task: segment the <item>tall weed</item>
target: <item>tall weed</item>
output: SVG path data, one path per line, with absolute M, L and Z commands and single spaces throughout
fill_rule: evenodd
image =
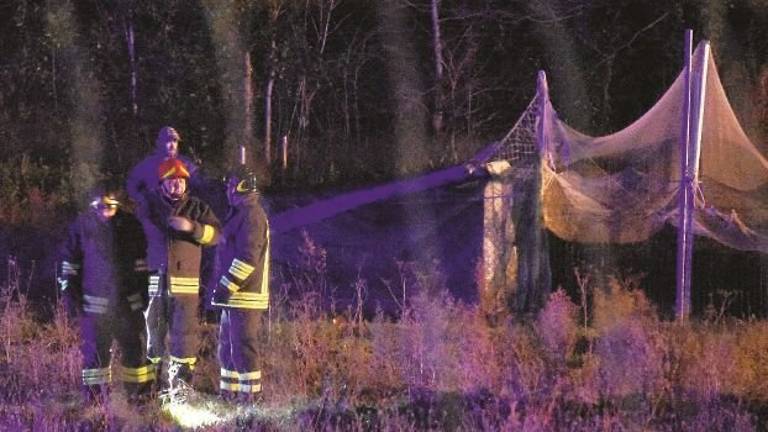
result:
M 457 430 L 730 430 L 751 430 L 764 420 L 758 417 L 766 402 L 768 333 L 765 322 L 699 322 L 675 324 L 661 322 L 643 293 L 616 280 L 592 293 L 591 316 L 585 329 L 578 307 L 561 291 L 554 292 L 533 323 L 507 320 L 490 323 L 478 306 L 459 303 L 439 289 L 443 281 L 422 276 L 410 278 L 401 318 L 380 314 L 368 321 L 351 309 L 342 315 L 326 309 L 307 279 L 303 296 L 286 299 L 270 317 L 270 330 L 261 336 L 265 398 L 251 415 L 214 430 Z M 179 430 L 154 402 L 142 408 L 129 404 L 116 384 L 105 403 L 83 408 L 79 394 L 80 359 L 76 327 L 58 306 L 52 322 L 38 322 L 24 295 L 4 289 L 0 298 L 3 314 L 0 318 L 0 369 L 3 373 L 0 402 L 0 428 L 46 430 Z M 195 381 L 201 391 L 212 395 L 218 381 L 215 328 L 207 326 Z M 365 285 L 360 283 L 358 295 L 364 299 Z
M 641 290 L 625 290 L 616 279 L 611 279 L 606 290 L 597 290 L 594 294 L 594 315 L 593 324 L 595 333 L 594 352 L 598 365 L 602 392 L 606 397 L 649 396 L 657 394 L 666 386 L 664 364 L 666 345 L 661 325 L 652 306 Z

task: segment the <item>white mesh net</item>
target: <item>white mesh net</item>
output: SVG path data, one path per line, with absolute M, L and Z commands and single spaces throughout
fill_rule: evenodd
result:
M 574 130 L 559 119 L 557 113 L 545 98 L 544 134 L 547 143 L 542 144 L 542 182 L 541 189 L 542 211 L 545 226 L 561 239 L 585 243 L 627 243 L 645 241 L 667 223 L 677 225 L 677 199 L 680 183 L 680 138 L 682 131 L 684 79 L 682 73 L 666 92 L 646 114 L 621 131 L 603 137 L 592 137 Z M 768 163 L 743 131 L 728 101 L 713 62 L 710 56 L 707 67 L 698 191 L 694 219 L 694 231 L 735 249 L 768 252 L 768 212 L 765 204 L 768 179 Z M 529 133 L 517 142 L 512 132 L 494 159 L 515 160 L 530 151 Z M 703 56 L 701 44 L 693 56 Z M 523 118 L 536 111 L 529 108 Z

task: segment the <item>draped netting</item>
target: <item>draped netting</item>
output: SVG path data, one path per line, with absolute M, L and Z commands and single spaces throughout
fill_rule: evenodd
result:
M 547 98 L 538 98 L 545 104 L 541 148 L 541 191 L 542 211 L 545 227 L 564 240 L 587 243 L 628 243 L 645 241 L 666 224 L 678 225 L 678 193 L 680 189 L 680 140 L 684 118 L 684 77 L 682 73 L 649 111 L 623 130 L 606 136 L 592 137 L 575 130 L 560 120 Z M 695 203 L 694 232 L 735 249 L 768 252 L 768 185 L 768 162 L 746 135 L 733 112 L 719 78 L 714 60 L 708 56 L 703 115 L 699 180 Z M 702 56 L 703 48 L 700 44 L 693 57 Z M 504 146 L 528 145 L 510 140 Z M 509 148 L 498 154 L 512 154 Z

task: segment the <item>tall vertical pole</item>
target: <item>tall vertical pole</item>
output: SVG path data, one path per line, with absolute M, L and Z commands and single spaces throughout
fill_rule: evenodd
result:
M 691 115 L 689 145 L 691 149 L 689 152 L 689 169 L 693 188 L 697 187 L 699 182 L 699 171 L 701 151 L 701 142 L 703 130 L 703 123 L 706 93 L 710 52 L 710 43 L 706 41 L 702 44 L 701 55 L 696 58 L 696 64 L 694 68 L 696 80 L 693 83 L 691 100 L 692 104 L 690 109 Z
M 691 216 L 693 195 L 688 166 L 689 156 L 691 91 L 692 47 L 693 32 L 689 29 L 685 31 L 683 84 L 683 104 L 681 124 L 680 147 L 680 175 L 679 204 L 678 208 L 679 216 L 677 243 L 676 276 L 676 317 L 679 322 L 687 319 L 690 313 L 690 278 L 691 274 L 690 267 L 692 259 L 692 248 L 690 244 L 692 237 L 689 232 L 691 225 Z
M 680 214 L 680 224 L 678 233 L 677 286 L 677 320 L 684 320 L 691 314 L 691 273 L 694 238 L 692 224 L 695 205 L 695 192 L 698 186 L 704 111 L 706 92 L 706 85 L 708 73 L 710 45 L 704 42 L 696 59 L 696 64 L 692 65 L 691 56 L 687 56 L 685 96 L 684 112 L 688 113 L 683 123 L 683 135 L 681 149 L 681 161 Z M 686 49 L 690 52 L 691 46 L 687 33 L 686 38 Z
M 538 71 L 537 84 L 538 123 L 536 131 L 539 155 L 543 155 L 546 156 L 548 164 L 552 167 L 554 163 L 552 154 L 546 133 L 547 118 L 546 117 L 549 100 L 548 93 L 548 86 L 546 74 L 543 70 Z

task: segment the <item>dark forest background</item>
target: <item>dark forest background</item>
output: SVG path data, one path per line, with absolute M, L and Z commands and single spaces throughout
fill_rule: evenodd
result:
M 697 39 L 708 38 L 738 116 L 758 143 L 764 142 L 768 75 L 768 2 L 756 0 L 716 1 L 575 1 L 569 0 L 497 1 L 386 0 L 373 2 L 341 0 L 186 1 L 15 1 L 0 4 L 0 137 L 3 161 L 16 169 L 34 166 L 39 173 L 23 172 L 46 193 L 56 187 L 54 178 L 68 178 L 81 162 L 94 164 L 97 171 L 120 176 L 152 147 L 157 128 L 171 123 L 184 135 L 184 149 L 215 169 L 227 163 L 227 147 L 243 143 L 268 164 L 272 188 L 315 187 L 375 181 L 419 172 L 462 161 L 476 149 L 506 133 L 534 95 L 536 70 L 547 71 L 553 100 L 563 118 L 577 128 L 596 135 L 619 129 L 648 110 L 681 69 L 683 30 L 691 27 Z M 288 165 L 282 170 L 282 137 L 288 138 Z M 36 177 L 49 170 L 58 175 L 41 185 Z M 267 101 L 271 102 L 270 124 L 265 121 Z
M 74 209 L 79 194 L 98 177 L 122 178 L 130 167 L 153 148 L 156 131 L 163 125 L 174 125 L 183 135 L 182 151 L 195 157 L 213 177 L 228 165 L 238 144 L 244 144 L 261 162 L 261 174 L 268 194 L 355 187 L 413 175 L 460 162 L 510 129 L 534 95 L 537 70 L 547 71 L 553 105 L 571 126 L 594 135 L 619 130 L 648 110 L 681 70 L 684 29 L 693 28 L 696 41 L 709 38 L 725 86 L 740 121 L 758 147 L 765 152 L 768 127 L 768 0 L 642 0 L 487 0 L 344 0 L 182 1 L 116 0 L 110 1 L 14 0 L 0 2 L 0 215 L 3 252 L 32 250 L 39 233 L 61 225 L 61 212 Z M 667 250 L 652 243 L 642 251 Z M 569 254 L 574 249 L 555 244 Z

